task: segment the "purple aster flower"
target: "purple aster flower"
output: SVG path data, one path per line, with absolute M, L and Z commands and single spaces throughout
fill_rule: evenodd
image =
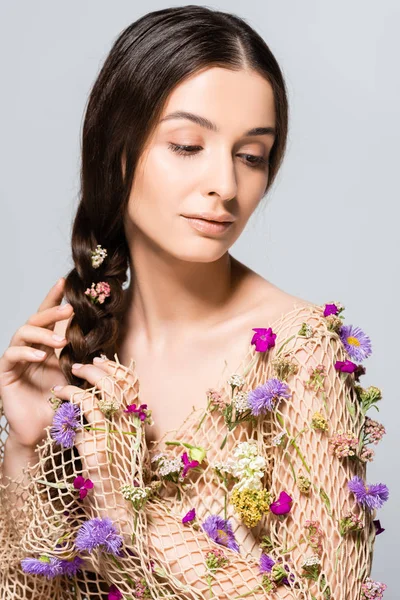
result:
M 108 595 L 107 598 L 109 600 L 120 600 L 124 597 L 123 596 L 121 592 L 114 584 L 112 584 L 109 589 Z
M 253 328 L 252 330 L 256 332 L 252 337 L 251 344 L 255 345 L 256 351 L 263 352 L 268 350 L 275 345 L 276 334 L 272 333 L 272 327 L 268 328 Z
M 80 499 L 81 499 L 85 498 L 87 494 L 89 489 L 92 489 L 94 485 L 92 481 L 90 479 L 86 479 L 82 476 L 77 476 L 74 480 L 73 485 L 75 489 L 79 490 L 79 495 Z
M 209 537 L 217 543 L 227 547 L 239 553 L 239 546 L 235 538 L 230 522 L 217 515 L 209 515 L 200 527 L 207 533 Z
M 278 500 L 272 503 L 269 508 L 273 514 L 278 515 L 286 514 L 290 512 L 293 499 L 284 491 L 281 491 Z
M 341 371 L 339 372 L 353 373 L 357 369 L 357 365 L 351 361 L 346 359 L 345 361 L 336 361 L 334 366 L 336 370 Z
M 265 553 L 262 553 L 260 559 L 259 563 L 260 573 L 262 573 L 271 572 L 272 568 L 272 567 L 275 563 L 275 561 Z
M 62 575 L 63 573 L 62 561 L 55 557 L 49 557 L 45 555 L 42 555 L 38 558 L 40 559 L 32 558 L 21 559 L 21 564 L 22 570 L 26 573 L 41 575 L 45 576 L 47 579 L 51 579 L 59 575 Z
M 343 325 L 339 332 L 340 337 L 350 357 L 355 360 L 360 362 L 369 356 L 372 351 L 371 340 L 359 327 L 355 327 L 352 325 Z
M 90 554 L 95 548 L 100 547 L 111 554 L 118 555 L 123 539 L 118 533 L 110 518 L 106 517 L 107 518 L 94 518 L 87 521 L 81 526 L 77 534 L 75 542 L 76 546 L 79 550 L 87 550 Z
M 380 508 L 387 500 L 389 496 L 389 491 L 386 485 L 381 483 L 366 486 L 362 478 L 355 476 L 348 482 L 348 487 L 354 494 L 358 502 L 365 508 L 371 510 Z
M 196 460 L 190 461 L 187 452 L 185 452 L 181 457 L 182 463 L 183 461 L 184 467 L 182 473 L 182 477 L 185 477 L 189 469 L 197 467 L 200 463 Z
M 196 517 L 196 512 L 194 507 L 193 509 L 189 510 L 186 514 L 182 519 L 182 523 L 190 522 L 194 520 Z
M 78 420 L 80 416 L 80 407 L 69 402 L 63 402 L 54 415 L 52 425 L 50 432 L 53 439 L 59 444 L 66 448 L 70 448 L 73 446 L 76 434 L 76 430 L 82 427 L 82 426 Z
M 376 535 L 378 535 L 385 531 L 385 528 L 382 528 L 380 522 L 380 520 L 374 520 L 373 523 L 375 525 L 376 529 Z
M 252 415 L 257 416 L 261 414 L 265 414 L 267 410 L 271 411 L 276 407 L 282 398 L 288 399 L 291 395 L 290 389 L 286 383 L 276 378 L 272 378 L 249 392 L 247 398 Z
M 326 304 L 325 307 L 323 315 L 326 317 L 332 314 L 334 315 L 338 314 L 338 308 L 334 303 L 332 304 Z
M 75 556 L 72 561 L 65 560 L 61 560 L 62 565 L 62 570 L 63 574 L 68 576 L 69 577 L 73 577 L 81 568 L 82 563 L 84 562 L 82 558 L 78 556 Z

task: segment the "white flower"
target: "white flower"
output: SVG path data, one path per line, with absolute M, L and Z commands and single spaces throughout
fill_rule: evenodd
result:
M 161 459 L 159 466 L 159 473 L 162 478 L 172 473 L 180 473 L 183 467 L 182 459 L 179 457 L 172 459 Z
M 245 378 L 238 374 L 233 374 L 229 377 L 228 382 L 229 385 L 236 387 L 242 387 L 245 383 Z
M 274 437 L 272 441 L 272 445 L 277 446 L 281 446 L 283 443 L 283 439 L 286 434 L 285 430 Z
M 250 442 L 242 442 L 237 445 L 233 453 L 233 457 L 229 457 L 225 464 L 220 465 L 224 471 L 229 473 L 239 481 L 233 486 L 236 489 L 262 489 L 261 479 L 263 478 L 266 465 L 264 457 L 258 454 L 257 444 Z
M 235 396 L 233 401 L 235 408 L 238 413 L 240 413 L 244 412 L 249 409 L 248 400 L 248 392 L 238 391 Z
M 320 556 L 314 555 L 313 556 L 307 557 L 302 564 L 303 567 L 316 565 L 321 564 L 321 561 L 319 557 Z
M 97 268 L 100 266 L 107 256 L 107 251 L 106 249 L 101 247 L 101 245 L 97 245 L 95 251 L 91 251 L 92 268 Z

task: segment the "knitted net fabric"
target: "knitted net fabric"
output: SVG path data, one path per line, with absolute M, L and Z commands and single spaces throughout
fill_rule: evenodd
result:
M 121 408 L 101 422 L 90 418 L 92 444 L 81 447 L 83 470 L 72 451 L 67 452 L 55 442 L 47 427 L 47 437 L 38 448 L 38 463 L 25 469 L 24 478 L 1 484 L 0 537 L 0 595 L 2 599 L 55 598 L 65 600 L 107 598 L 114 585 L 125 599 L 138 597 L 200 599 L 234 597 L 247 593 L 250 598 L 355 599 L 360 597 L 362 583 L 370 574 L 375 536 L 374 511 L 364 510 L 347 487 L 348 481 L 356 475 L 366 480 L 366 463 L 348 458 L 339 458 L 329 452 L 329 436 L 340 430 L 353 432 L 359 439 L 365 418 L 356 395 L 353 374 L 343 378 L 334 367 L 336 361 L 346 361 L 348 355 L 338 333 L 329 329 L 321 306 L 297 305 L 270 325 L 277 337 L 275 345 L 266 352 L 257 352 L 252 344 L 235 373 L 244 377 L 243 392 L 251 390 L 277 375 L 275 359 L 279 354 L 297 367 L 284 378 L 291 391 L 290 399 L 281 400 L 274 409 L 229 430 L 222 412 L 209 403 L 206 409 L 193 407 L 183 419 L 180 429 L 168 432 L 148 449 L 143 427 L 133 426 L 131 414 L 122 411 L 123 405 L 142 402 L 133 358 L 128 366 L 122 365 L 115 354 L 116 367 L 106 400 Z M 253 442 L 266 463 L 262 483 L 275 499 L 284 491 L 293 499 L 290 513 L 280 516 L 266 510 L 256 526 L 246 526 L 231 502 L 232 484 L 217 474 L 216 465 L 227 460 L 240 442 Z M 75 543 L 77 532 L 85 521 L 101 516 L 110 518 L 123 538 L 122 552 L 116 556 L 99 547 L 90 552 L 78 552 Z M 186 447 L 164 443 L 168 441 L 178 441 L 207 449 L 206 458 L 178 485 L 159 476 L 156 458 L 163 454 L 170 458 L 179 458 Z M 21 569 L 21 559 L 43 555 L 70 560 L 78 555 L 85 560 L 75 576 L 59 575 L 51 579 L 26 573 Z M 270 593 L 260 588 L 260 541 L 269 541 L 265 553 L 290 573 L 290 579 Z M 210 514 L 229 519 L 240 552 L 217 543 L 199 526 Z M 121 486 L 135 481 L 135 486 L 146 487 L 158 480 L 158 489 L 139 510 L 121 495 Z M 77 475 L 101 481 L 103 493 L 90 493 L 82 500 L 69 488 Z M 81 408 L 81 426 L 87 424 L 82 415 L 95 410 L 101 392 L 95 386 L 86 390 L 84 407 L 80 397 L 71 400 Z M 359 531 L 343 536 L 339 530 L 339 521 L 349 511 L 361 518 L 365 526 Z M 310 389 L 305 383 L 317 365 L 324 365 L 326 375 L 321 390 Z M 207 552 L 218 547 L 229 561 L 212 572 L 206 562 Z M 230 402 L 234 390 L 227 379 L 232 373 L 223 373 L 218 391 L 223 402 Z M 317 556 L 321 566 L 314 580 L 307 577 L 303 565 L 306 558 Z M 321 532 L 319 548 L 307 535 L 306 521 L 318 522 Z M 316 411 L 324 415 L 329 427 L 327 432 L 309 427 Z M 2 416 L 0 459 L 4 457 L 4 443 L 8 425 Z M 302 475 L 311 481 L 309 492 L 301 491 L 298 484 Z M 182 517 L 195 507 L 196 520 L 183 524 Z M 276 438 L 284 432 L 289 443 L 277 445 Z M 304 336 L 304 323 L 309 327 Z

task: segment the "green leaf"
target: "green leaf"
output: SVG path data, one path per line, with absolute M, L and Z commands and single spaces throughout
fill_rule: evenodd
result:
M 346 404 L 350 414 L 353 418 L 355 415 L 355 409 L 354 405 L 353 405 L 348 397 L 346 399 Z
M 323 488 L 320 488 L 320 495 L 326 506 L 329 515 L 332 516 L 331 508 L 331 504 L 329 498 Z

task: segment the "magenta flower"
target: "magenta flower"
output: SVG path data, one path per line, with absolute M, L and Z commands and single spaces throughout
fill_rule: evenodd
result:
M 357 368 L 357 365 L 351 361 L 346 359 L 345 361 L 336 361 L 334 367 L 335 365 L 335 369 L 341 372 L 353 373 Z
M 194 507 L 193 509 L 189 510 L 186 514 L 182 519 L 182 523 L 190 522 L 196 519 L 196 512 Z
M 371 340 L 359 327 L 355 327 L 352 325 L 343 325 L 339 332 L 340 337 L 350 357 L 356 361 L 360 362 L 372 354 Z
M 120 549 L 123 539 L 118 533 L 110 518 L 106 517 L 104 518 L 96 518 L 90 519 L 83 524 L 78 531 L 75 542 L 76 547 L 80 550 L 85 550 L 91 553 L 95 548 L 99 547 L 107 552 L 115 555 L 119 554 Z
M 338 308 L 334 303 L 332 304 L 326 304 L 325 307 L 323 315 L 324 316 L 326 317 L 332 314 L 334 315 L 338 314 Z
M 266 414 L 266 412 L 274 409 L 282 398 L 286 399 L 290 398 L 291 394 L 289 386 L 281 380 L 275 378 L 271 378 L 248 393 L 247 400 L 248 405 L 251 411 L 252 415 L 257 416 L 261 414 Z
M 278 500 L 272 503 L 269 508 L 273 514 L 278 515 L 286 514 L 290 512 L 293 499 L 284 491 L 281 491 Z
M 50 429 L 51 436 L 56 442 L 66 448 L 70 448 L 73 446 L 75 439 L 77 430 L 83 426 L 79 423 L 80 411 L 80 407 L 69 402 L 63 402 L 59 408 L 56 411 L 53 418 L 51 430 Z
M 373 523 L 375 525 L 376 531 L 376 535 L 378 535 L 385 531 L 385 528 L 382 528 L 380 522 L 380 520 L 374 520 Z
M 86 479 L 82 476 L 77 476 L 74 480 L 73 485 L 75 489 L 79 490 L 79 495 L 80 499 L 81 499 L 85 498 L 87 494 L 89 489 L 92 489 L 94 484 L 93 483 L 90 479 Z
M 209 537 L 217 543 L 227 547 L 239 553 L 239 546 L 235 538 L 230 522 L 217 515 L 209 515 L 201 525 L 202 529 L 206 532 Z
M 381 483 L 366 486 L 362 478 L 355 476 L 348 482 L 348 487 L 355 496 L 359 504 L 365 508 L 371 510 L 380 508 L 388 499 L 389 495 L 389 491 L 386 485 Z
M 182 463 L 183 461 L 184 467 L 182 473 L 182 477 L 185 477 L 189 469 L 199 466 L 199 461 L 195 460 L 190 461 L 187 452 L 185 452 L 181 457 Z
M 123 596 L 121 592 L 114 584 L 112 584 L 109 589 L 108 595 L 107 598 L 109 600 L 120 600 L 124 597 Z
M 139 406 L 135 405 L 137 404 L 132 404 L 127 406 L 127 408 L 123 411 L 126 413 L 132 413 L 136 414 L 136 416 L 140 418 L 141 422 L 145 420 L 147 416 L 146 410 L 147 408 L 147 404 L 142 404 Z
M 253 328 L 252 330 L 256 332 L 253 336 L 251 342 L 256 347 L 256 351 L 260 352 L 264 352 L 268 350 L 275 345 L 276 334 L 272 333 L 272 327 L 268 328 Z

